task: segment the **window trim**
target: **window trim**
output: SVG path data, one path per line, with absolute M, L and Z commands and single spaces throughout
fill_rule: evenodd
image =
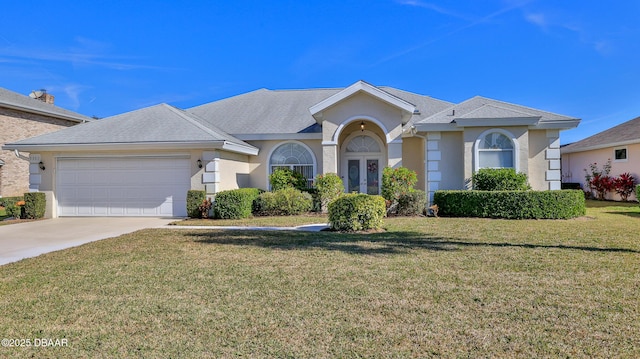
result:
M 272 165 L 271 160 L 273 153 L 282 146 L 288 144 L 292 143 L 300 145 L 308 151 L 311 156 L 313 168 L 312 172 L 313 174 L 313 178 L 307 178 L 307 180 L 313 182 L 317 173 L 317 161 L 316 156 L 313 150 L 306 144 L 300 141 L 294 140 L 289 140 L 287 141 L 283 141 L 279 143 L 272 147 L 269 153 L 267 158 L 266 179 L 267 189 L 271 191 L 271 185 L 269 179 L 271 172 Z M 292 164 L 290 165 L 286 164 L 291 167 L 299 164 Z
M 628 162 L 629 152 L 628 153 L 628 148 L 625 146 L 621 147 L 614 147 L 613 150 L 613 154 L 614 162 Z M 621 159 L 617 159 L 616 156 L 616 151 L 618 151 L 619 150 L 624 150 L 625 156 L 625 158 Z
M 476 139 L 474 145 L 474 155 L 473 164 L 474 172 L 477 172 L 480 168 L 480 151 L 481 153 L 480 145 L 486 136 L 495 133 L 499 133 L 505 136 L 511 140 L 513 147 L 513 167 L 517 172 L 520 164 L 519 161 L 519 144 L 516 137 L 510 132 L 504 129 L 498 128 L 493 128 L 482 132 Z

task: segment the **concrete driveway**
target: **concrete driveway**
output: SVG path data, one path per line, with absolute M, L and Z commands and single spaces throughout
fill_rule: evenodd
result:
M 115 237 L 124 234 L 147 228 L 156 228 L 164 226 L 176 219 L 166 218 L 126 218 L 122 217 L 112 218 L 78 217 L 74 218 L 59 218 L 0 226 L 0 265 L 18 261 L 25 258 L 34 257 L 41 254 L 64 249 L 107 238 Z

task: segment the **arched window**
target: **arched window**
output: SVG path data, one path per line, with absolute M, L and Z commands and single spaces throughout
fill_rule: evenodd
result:
M 348 144 L 346 148 L 346 152 L 367 152 L 374 153 L 381 152 L 380 145 L 371 137 L 366 135 L 362 135 L 353 138 Z
M 310 150 L 305 146 L 296 142 L 287 142 L 277 147 L 271 154 L 269 162 L 269 173 L 271 174 L 275 170 L 279 168 L 288 168 L 304 175 L 308 182 L 309 187 L 312 186 L 315 175 L 315 162 L 314 157 Z
M 514 142 L 505 133 L 494 131 L 483 135 L 476 141 L 477 157 L 477 168 L 515 168 L 515 159 Z

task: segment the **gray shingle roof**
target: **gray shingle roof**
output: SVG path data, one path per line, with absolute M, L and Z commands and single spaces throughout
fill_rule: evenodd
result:
M 244 142 L 211 125 L 191 114 L 166 104 L 161 104 L 71 127 L 55 132 L 19 141 L 10 145 L 54 145 L 87 144 L 160 143 L 167 142 L 182 143 L 225 141 L 252 147 Z
M 439 123 L 452 123 L 456 118 L 467 119 L 484 119 L 491 118 L 493 119 L 510 118 L 540 117 L 540 122 L 560 122 L 564 121 L 571 122 L 577 121 L 578 119 L 549 112 L 509 103 L 478 96 L 477 96 L 450 107 L 438 113 L 417 122 L 422 124 Z
M 602 148 L 635 143 L 640 143 L 640 117 L 635 118 L 611 128 L 579 141 L 567 145 L 562 148 L 562 153 L 569 153 L 587 150 Z
M 0 107 L 3 107 L 20 110 L 28 112 L 41 114 L 76 122 L 81 122 L 92 121 L 92 118 L 58 107 L 52 104 L 45 103 L 39 100 L 2 88 L 0 88 Z
M 188 109 L 187 112 L 194 114 L 212 124 L 224 129 L 229 133 L 237 135 L 244 134 L 271 134 L 317 132 L 322 132 L 308 109 L 344 89 L 340 88 L 331 89 L 285 90 L 272 90 L 262 89 Z M 452 105 L 451 103 L 412 93 L 388 87 L 378 87 L 382 90 L 409 103 L 416 105 L 420 112 L 417 118 L 423 118 Z

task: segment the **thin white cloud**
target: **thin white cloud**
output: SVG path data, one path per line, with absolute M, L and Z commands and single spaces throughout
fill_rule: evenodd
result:
M 508 5 L 490 14 L 475 20 L 465 25 L 455 29 L 443 35 L 429 40 L 404 50 L 395 53 L 383 58 L 372 65 L 374 67 L 392 60 L 406 55 L 449 37 L 455 34 L 491 20 L 503 14 L 518 8 L 520 8 L 527 4 L 530 0 L 519 0 L 512 2 Z M 418 1 L 404 0 L 411 2 L 416 2 Z
M 548 25 L 547 19 L 545 15 L 542 13 L 529 13 L 525 14 L 525 19 L 529 22 L 541 28 L 545 29 Z
M 75 66 L 94 66 L 117 70 L 133 70 L 140 69 L 163 70 L 172 70 L 164 67 L 144 65 L 135 62 L 138 58 L 129 56 L 113 55 L 109 54 L 110 46 L 109 44 L 85 38 L 79 37 L 73 40 L 76 42 L 71 46 L 69 50 L 65 50 L 46 48 L 23 48 L 13 45 L 4 48 L 0 48 L 0 58 L 4 58 L 5 62 L 34 61 L 67 62 Z
M 412 6 L 417 7 L 428 9 L 441 14 L 461 19 L 472 21 L 477 20 L 477 18 L 472 16 L 467 15 L 436 5 L 432 3 L 415 0 L 397 0 L 396 2 L 402 5 Z
M 553 34 L 557 29 L 567 30 L 575 34 L 581 43 L 585 44 L 590 47 L 595 51 L 602 55 L 607 55 L 613 49 L 611 44 L 608 40 L 598 37 L 601 35 L 592 35 L 588 29 L 577 21 L 569 18 L 569 16 L 553 13 L 534 12 L 524 11 L 523 14 L 525 20 L 537 27 L 542 31 L 549 34 Z

